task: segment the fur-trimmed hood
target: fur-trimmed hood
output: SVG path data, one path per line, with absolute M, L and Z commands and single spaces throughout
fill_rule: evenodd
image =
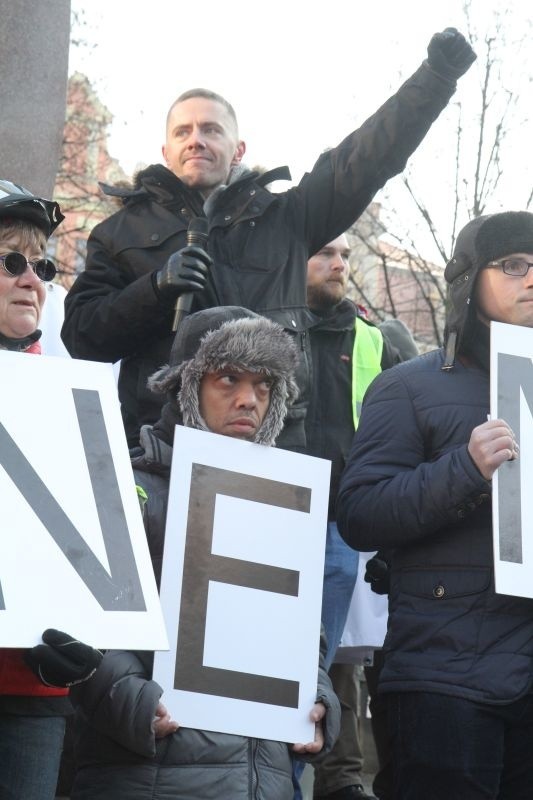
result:
M 173 172 L 162 164 L 153 164 L 137 172 L 131 183 L 126 181 L 113 185 L 99 182 L 99 186 L 105 195 L 115 198 L 121 203 L 128 203 L 154 194 L 163 203 L 175 201 L 177 186 L 181 190 L 186 188 Z M 267 187 L 270 183 L 280 180 L 291 181 L 291 175 L 287 166 L 278 167 L 260 174 L 256 171 L 251 171 L 243 165 L 241 169 L 233 169 L 228 182 L 230 184 L 247 179 L 251 179 L 260 186 Z M 199 214 L 204 201 L 195 211 Z
M 289 405 L 294 401 L 298 393 L 294 372 L 298 362 L 297 349 L 290 335 L 279 325 L 266 318 L 239 307 L 228 306 L 201 311 L 186 317 L 177 333 L 170 365 L 162 368 L 150 378 L 149 385 L 153 392 L 168 394 L 170 402 L 178 405 L 184 425 L 202 430 L 209 430 L 200 412 L 199 403 L 200 383 L 204 374 L 230 367 L 240 371 L 263 372 L 273 381 L 270 402 L 266 415 L 254 439 L 256 443 L 272 445 L 281 431 Z

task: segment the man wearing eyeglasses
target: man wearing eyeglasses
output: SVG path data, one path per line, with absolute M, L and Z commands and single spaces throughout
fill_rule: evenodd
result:
M 406 800 L 453 798 L 515 800 L 530 798 L 533 780 L 533 600 L 495 594 L 492 545 L 491 477 L 502 463 L 520 456 L 514 433 L 504 419 L 489 420 L 490 321 L 533 327 L 533 213 L 507 212 L 477 218 L 464 226 L 444 275 L 451 288 L 444 348 L 396 366 L 380 375 L 367 393 L 349 460 L 341 482 L 337 513 L 338 528 L 348 544 L 360 550 L 384 549 L 391 554 L 390 612 L 379 691 L 388 694 L 394 753 L 395 798 Z

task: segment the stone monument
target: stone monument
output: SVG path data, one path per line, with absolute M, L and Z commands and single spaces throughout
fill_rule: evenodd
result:
M 0 0 L 0 177 L 14 181 L 45 197 L 51 198 L 58 168 L 65 119 L 70 30 L 70 0 Z

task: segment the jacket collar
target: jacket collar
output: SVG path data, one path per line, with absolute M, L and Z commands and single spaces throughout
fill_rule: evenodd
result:
M 161 164 L 154 164 L 139 172 L 135 178 L 134 186 L 120 187 L 100 182 L 99 185 L 105 195 L 121 199 L 123 203 L 150 195 L 156 195 L 161 201 L 174 202 L 177 192 L 198 204 L 203 205 L 203 200 L 198 192 L 189 188 L 165 166 Z M 237 178 L 232 185 L 244 183 L 252 180 L 260 186 L 264 187 L 275 181 L 282 180 L 291 180 L 291 174 L 288 166 L 282 166 L 260 174 L 255 171 L 248 170 Z
M 21 352 L 26 351 L 36 353 L 40 353 L 40 345 L 37 343 L 41 336 L 41 331 L 37 329 L 31 334 L 22 338 L 13 338 L 0 333 L 0 350 L 7 350 L 17 352 Z
M 344 298 L 341 302 L 334 307 L 328 315 L 320 315 L 312 312 L 316 322 L 311 326 L 311 330 L 337 331 L 350 330 L 354 327 L 355 319 L 358 314 L 355 304 L 349 298 Z

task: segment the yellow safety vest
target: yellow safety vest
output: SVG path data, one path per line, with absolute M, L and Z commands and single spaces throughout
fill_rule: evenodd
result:
M 354 429 L 357 430 L 362 402 L 366 391 L 371 382 L 381 371 L 381 362 L 383 347 L 383 338 L 379 329 L 367 324 L 360 318 L 356 316 L 355 325 L 355 338 L 352 359 L 352 401 Z

